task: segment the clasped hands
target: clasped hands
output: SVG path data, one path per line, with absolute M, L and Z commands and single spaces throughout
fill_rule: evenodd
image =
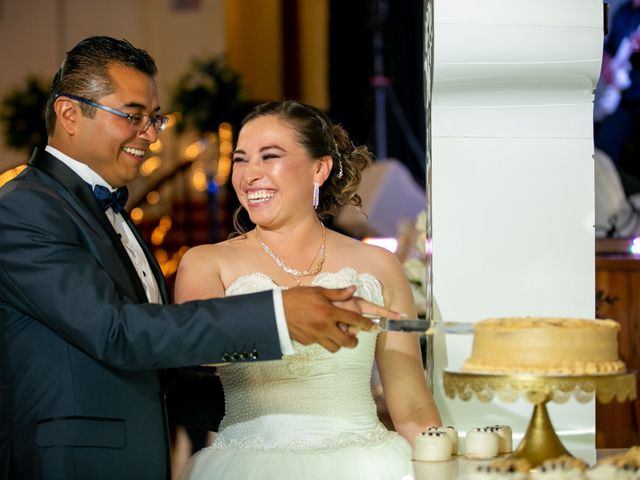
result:
M 356 346 L 358 342 L 356 335 L 359 331 L 374 331 L 377 327 L 377 323 L 369 318 L 365 318 L 362 314 L 399 319 L 402 315 L 371 303 L 359 297 L 354 296 L 355 287 L 350 287 L 339 289 L 330 289 L 319 287 L 298 287 L 282 291 L 285 314 L 287 321 L 290 337 L 294 340 L 304 345 L 315 343 L 319 344 L 332 353 L 343 347 L 352 348 Z

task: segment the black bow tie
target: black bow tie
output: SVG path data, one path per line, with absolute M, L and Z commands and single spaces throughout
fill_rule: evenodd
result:
M 119 213 L 123 210 L 128 198 L 128 189 L 125 187 L 118 188 L 115 192 L 111 192 L 108 188 L 100 185 L 95 185 L 92 192 L 103 210 L 106 210 L 111 207 L 115 213 Z

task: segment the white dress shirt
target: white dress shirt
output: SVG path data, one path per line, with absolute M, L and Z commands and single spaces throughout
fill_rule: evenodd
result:
M 154 277 L 146 257 L 134 234 L 120 213 L 116 213 L 109 207 L 105 214 L 122 242 L 137 272 L 144 287 L 149 303 L 162 303 L 158 285 Z M 96 185 L 104 186 L 112 192 L 116 190 L 86 164 L 75 160 L 47 144 L 45 150 L 65 164 L 93 188 Z M 289 334 L 285 316 L 281 289 L 273 289 L 273 295 L 274 307 L 279 340 L 282 353 L 286 355 L 293 354 L 294 350 Z
M 106 216 L 116 232 L 132 262 L 144 287 L 149 302 L 154 303 L 161 303 L 161 299 L 158 285 L 155 279 L 147 259 L 142 249 L 133 233 L 123 217 L 120 213 L 116 213 L 110 208 L 104 211 Z M 70 168 L 88 184 L 92 189 L 96 185 L 101 185 L 113 192 L 117 190 L 107 183 L 100 175 L 95 172 L 87 165 L 75 160 L 56 149 L 48 145 L 45 150 L 52 154 Z

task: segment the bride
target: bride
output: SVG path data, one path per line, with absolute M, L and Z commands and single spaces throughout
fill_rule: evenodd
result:
M 418 337 L 410 333 L 357 331 L 358 347 L 332 353 L 317 345 L 306 346 L 292 341 L 291 353 L 276 362 L 242 362 L 219 367 L 218 371 L 224 387 L 226 412 L 213 445 L 195 454 L 183 474 L 187 480 L 212 479 L 402 479 L 412 475 L 412 446 L 417 433 L 442 422 L 424 378 Z M 293 100 L 260 105 L 244 119 L 233 158 L 232 184 L 255 229 L 245 231 L 234 216 L 239 235 L 222 243 L 193 247 L 182 259 L 176 281 L 176 302 L 241 294 L 262 290 L 310 285 L 334 288 L 355 285 L 357 296 L 414 317 L 416 313 L 412 293 L 396 256 L 326 228 L 322 222 L 346 204 L 361 205 L 356 191 L 363 171 L 372 159 L 366 147 L 354 147 L 345 131 L 317 109 Z M 374 356 L 378 366 L 385 398 L 395 431 L 388 431 L 378 420 L 370 386 Z

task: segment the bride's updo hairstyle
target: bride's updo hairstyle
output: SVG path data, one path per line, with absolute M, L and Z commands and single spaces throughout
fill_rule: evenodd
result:
M 258 105 L 242 120 L 242 127 L 252 120 L 262 116 L 275 116 L 289 124 L 295 131 L 301 144 L 312 159 L 318 159 L 324 156 L 331 156 L 333 161 L 332 169 L 328 178 L 320 188 L 320 196 L 316 214 L 321 219 L 335 216 L 340 208 L 348 204 L 361 207 L 361 197 L 356 193 L 361 180 L 361 172 L 370 165 L 373 156 L 366 146 L 354 146 L 345 130 L 339 125 L 335 124 L 321 111 L 315 107 L 296 101 L 286 100 Z

